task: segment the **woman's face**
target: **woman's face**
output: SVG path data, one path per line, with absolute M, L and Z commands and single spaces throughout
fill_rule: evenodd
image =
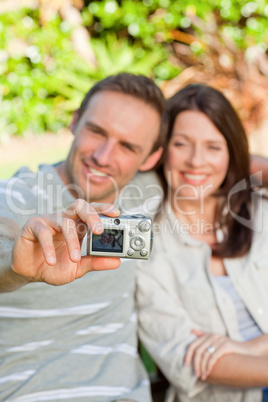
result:
M 178 115 L 175 121 L 170 141 L 168 147 L 168 153 L 166 162 L 164 168 L 165 176 L 172 193 L 180 202 L 185 200 L 186 202 L 203 200 L 215 192 L 220 187 L 226 176 L 229 162 L 229 154 L 226 140 L 206 115 L 198 111 L 184 111 Z

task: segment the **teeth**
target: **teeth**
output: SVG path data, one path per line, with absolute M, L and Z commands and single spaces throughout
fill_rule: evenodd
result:
M 206 175 L 188 174 L 184 174 L 184 177 L 190 180 L 200 181 L 205 179 L 208 176 Z
M 90 168 L 91 173 L 97 176 L 105 177 L 109 176 L 105 173 L 100 171 L 93 168 Z

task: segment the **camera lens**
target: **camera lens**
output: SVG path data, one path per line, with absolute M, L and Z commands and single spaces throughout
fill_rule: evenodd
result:
M 120 223 L 120 218 L 119 220 L 118 218 L 114 220 L 114 223 L 115 225 L 119 225 Z

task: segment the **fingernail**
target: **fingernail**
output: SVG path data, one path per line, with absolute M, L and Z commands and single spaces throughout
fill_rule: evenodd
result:
M 56 260 L 57 259 L 53 256 L 49 256 L 48 259 L 48 263 L 51 264 L 55 264 Z
M 95 232 L 102 233 L 103 229 L 103 227 L 101 223 L 97 222 L 93 225 L 93 231 Z
M 113 212 L 120 213 L 120 211 L 116 206 L 112 205 L 108 210 L 108 212 Z
M 196 370 L 195 375 L 198 379 L 200 377 L 200 373 L 197 371 Z
M 80 251 L 77 249 L 73 251 L 73 258 L 76 260 L 80 260 Z

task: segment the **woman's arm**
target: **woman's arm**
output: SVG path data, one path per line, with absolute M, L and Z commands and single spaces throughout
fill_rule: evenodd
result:
M 191 331 L 198 337 L 188 348 L 185 357 L 185 366 L 192 364 L 194 368 L 197 377 L 202 380 L 217 384 L 235 386 L 243 386 L 247 387 L 254 386 L 260 386 L 268 385 L 268 373 L 262 373 L 264 367 L 268 368 L 268 335 L 262 335 L 249 341 L 241 342 L 234 341 L 227 337 L 216 334 L 207 333 L 197 330 Z
M 261 387 L 268 386 L 268 356 L 261 357 L 230 354 L 224 356 L 219 359 L 208 378 L 207 376 L 206 382 L 227 386 L 242 387 L 248 388 L 251 387 Z

